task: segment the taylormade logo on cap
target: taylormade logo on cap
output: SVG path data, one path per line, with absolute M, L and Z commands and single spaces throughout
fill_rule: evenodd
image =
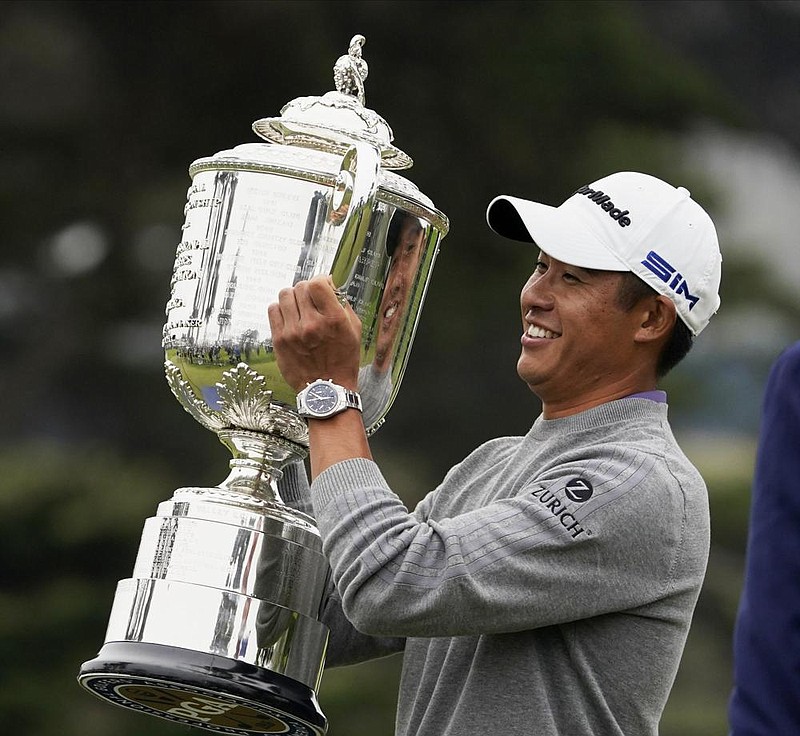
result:
M 575 193 L 586 195 L 592 201 L 606 211 L 612 219 L 616 220 L 621 227 L 625 227 L 631 224 L 628 210 L 619 210 L 616 206 L 604 192 L 591 189 L 589 186 L 584 185 Z
M 620 172 L 581 187 L 560 206 L 554 207 L 519 198 L 503 195 L 494 199 L 487 210 L 487 222 L 498 234 L 517 240 L 535 243 L 550 256 L 565 263 L 591 269 L 633 272 L 658 292 L 673 300 L 679 316 L 695 335 L 701 332 L 720 305 L 718 292 L 721 275 L 721 257 L 715 228 L 710 218 L 683 187 L 675 187 L 653 176 L 635 172 Z

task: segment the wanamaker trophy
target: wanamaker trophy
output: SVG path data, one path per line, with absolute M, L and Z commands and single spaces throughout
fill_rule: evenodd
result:
M 96 658 L 83 664 L 77 679 L 87 690 L 117 705 L 217 733 L 323 736 L 328 724 L 317 702 L 329 630 L 320 620 L 328 582 L 328 569 L 314 519 L 284 504 L 277 489 L 285 466 L 305 459 L 308 444 L 307 425 L 297 412 L 296 395 L 277 370 L 266 311 L 282 288 L 319 274 L 329 274 L 340 296 L 351 304 L 363 324 L 359 389 L 366 429 L 375 432 L 396 396 L 406 365 L 438 247 L 448 228 L 447 218 L 409 181 L 392 171 L 411 167 L 412 159 L 392 145 L 392 131 L 380 115 L 364 106 L 363 36 L 355 36 L 334 67 L 335 90 L 320 97 L 300 97 L 285 105 L 280 116 L 257 120 L 252 128 L 264 141 L 243 144 L 192 163 L 182 236 L 177 250 L 163 336 L 167 382 L 189 415 L 217 435 L 231 453 L 230 473 L 216 488 L 180 487 L 145 524 L 132 576 L 118 583 L 105 640 Z

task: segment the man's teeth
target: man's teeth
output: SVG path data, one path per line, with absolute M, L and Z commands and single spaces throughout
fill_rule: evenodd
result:
M 559 336 L 558 334 L 535 325 L 530 325 L 527 330 L 527 335 L 531 337 L 538 338 L 542 338 L 551 339 L 555 338 Z
M 386 319 L 390 319 L 395 313 L 397 309 L 397 305 L 391 305 L 384 313 L 384 318 Z

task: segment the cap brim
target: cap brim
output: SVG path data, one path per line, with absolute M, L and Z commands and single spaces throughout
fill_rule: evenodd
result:
M 488 226 L 501 236 L 517 241 L 534 243 L 551 257 L 570 265 L 601 270 L 630 271 L 629 267 L 609 250 L 597 236 L 590 223 L 584 222 L 578 213 L 502 194 L 491 201 L 486 214 Z

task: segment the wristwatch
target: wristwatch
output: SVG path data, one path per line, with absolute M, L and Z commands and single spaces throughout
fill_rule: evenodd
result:
M 330 380 L 318 379 L 309 384 L 297 394 L 297 410 L 301 417 L 322 419 L 331 417 L 349 408 L 353 408 L 362 411 L 362 404 L 359 394 L 334 383 Z

